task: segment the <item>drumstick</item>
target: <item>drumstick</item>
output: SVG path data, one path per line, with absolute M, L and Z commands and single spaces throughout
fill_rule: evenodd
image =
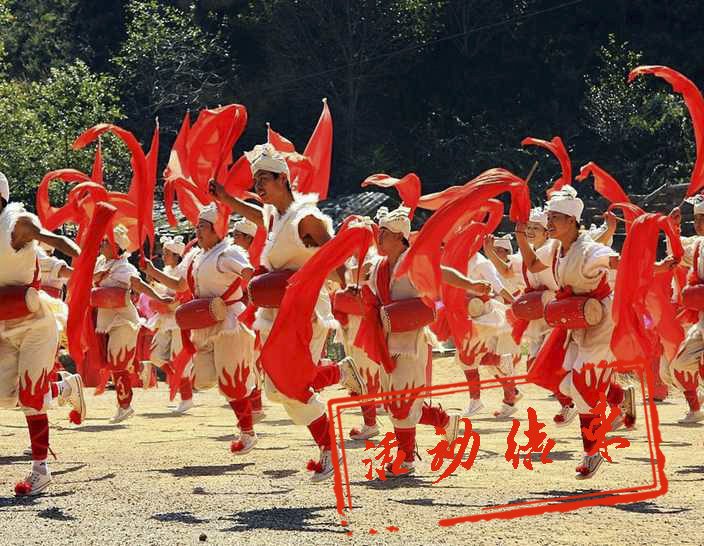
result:
M 536 159 L 533 164 L 531 169 L 528 174 L 525 180 L 525 183 L 528 184 L 536 170 L 538 166 L 539 163 Z

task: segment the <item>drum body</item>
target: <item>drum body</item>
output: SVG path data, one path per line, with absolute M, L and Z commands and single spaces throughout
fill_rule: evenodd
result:
M 190 330 L 207 328 L 216 325 L 224 320 L 227 307 L 224 301 L 219 298 L 205 298 L 195 299 L 179 306 L 175 312 L 175 319 L 178 326 L 184 330 Z
M 688 309 L 698 311 L 704 310 L 704 283 L 699 285 L 694 285 L 685 287 L 682 292 L 682 298 L 683 306 Z
M 552 327 L 559 327 L 569 329 L 582 329 L 590 327 L 600 323 L 603 318 L 604 309 L 600 301 L 594 298 L 575 296 L 549 302 L 545 307 L 545 319 L 548 325 Z
M 395 333 L 411 331 L 420 329 L 432 323 L 435 319 L 435 309 L 431 308 L 424 304 L 420 298 L 411 298 L 393 302 L 384 306 L 380 310 L 382 323 L 385 331 Z
M 116 287 L 96 287 L 91 290 L 90 301 L 91 307 L 111 309 L 123 308 L 129 305 L 130 295 L 127 289 Z
M 174 303 L 163 303 L 157 300 L 152 299 L 149 303 L 149 307 L 155 312 L 159 314 L 169 314 L 174 312 L 176 308 Z
M 540 319 L 544 317 L 544 307 L 542 299 L 543 293 L 545 291 L 531 291 L 523 294 L 512 303 L 512 310 L 516 318 L 528 321 Z
M 287 287 L 288 279 L 296 272 L 286 269 L 287 270 L 274 271 L 255 276 L 250 281 L 248 285 L 248 291 L 249 301 L 258 307 L 267 308 L 279 308 Z
M 332 308 L 334 313 L 343 313 L 349 315 L 361 316 L 365 314 L 366 308 L 362 301 L 361 296 L 350 291 L 342 290 L 334 293 L 332 299 Z
M 0 302 L 3 302 L 0 306 L 0 320 L 14 320 L 28 316 L 36 312 L 40 307 L 40 301 L 38 292 L 35 288 L 26 286 L 9 286 L 0 288 Z

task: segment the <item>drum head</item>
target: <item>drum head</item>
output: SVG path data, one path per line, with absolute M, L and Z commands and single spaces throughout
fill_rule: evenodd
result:
M 486 309 L 486 304 L 481 298 L 475 297 L 471 297 L 468 303 L 468 313 L 470 317 L 475 318 L 480 316 L 484 314 Z
M 598 324 L 602 321 L 604 313 L 603 306 L 599 300 L 594 298 L 590 298 L 585 301 L 584 307 L 584 317 L 586 322 L 591 326 Z
M 211 299 L 210 306 L 210 311 L 214 319 L 219 322 L 224 320 L 227 312 L 227 307 L 223 299 L 219 297 Z
M 34 313 L 39 310 L 40 304 L 40 299 L 38 291 L 34 287 L 29 287 L 25 294 L 25 303 L 27 307 L 30 312 Z

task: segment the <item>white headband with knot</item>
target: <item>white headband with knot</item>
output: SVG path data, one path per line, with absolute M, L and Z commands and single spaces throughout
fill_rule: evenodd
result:
M 496 237 L 494 240 L 494 246 L 500 248 L 506 249 L 510 252 L 513 252 L 513 248 L 511 242 L 512 238 L 511 234 L 507 234 L 501 237 Z
M 257 171 L 267 171 L 279 174 L 284 172 L 290 181 L 290 173 L 289 168 L 284 156 L 269 143 L 256 145 L 253 150 L 244 153 L 250 164 L 252 176 L 256 175 Z
M 123 224 L 119 224 L 113 229 L 114 240 L 118 247 L 124 251 L 128 250 L 131 244 L 128 230 Z
M 539 208 L 533 208 L 530 213 L 529 221 L 540 224 L 543 228 L 547 229 L 547 214 L 542 208 L 538 207 Z
M 565 185 L 560 190 L 553 192 L 550 199 L 547 204 L 547 212 L 557 212 L 574 217 L 579 223 L 584 207 L 584 202 L 577 196 L 577 192 L 571 185 Z
M 411 230 L 411 224 L 409 216 L 410 210 L 409 208 L 401 206 L 380 218 L 379 223 L 380 228 L 385 228 L 394 233 L 401 233 L 407 241 L 409 239 Z
M 242 218 L 234 223 L 233 228 L 234 231 L 238 231 L 251 237 L 255 237 L 257 230 L 257 225 L 245 218 Z
M 213 225 L 215 225 L 217 218 L 217 207 L 215 203 L 211 202 L 210 204 L 200 209 L 199 217 L 199 221 L 203 220 L 207 221 Z
M 186 246 L 183 241 L 183 236 L 178 235 L 172 238 L 168 236 L 163 236 L 159 239 L 163 247 L 164 248 L 180 256 L 182 256 Z
M 704 194 L 698 194 L 691 197 L 685 198 L 685 201 L 693 205 L 694 209 L 693 210 L 693 214 L 704 214 Z
M 377 211 L 375 217 L 375 221 L 378 221 L 377 222 L 382 218 L 389 213 L 389 209 L 385 206 L 381 206 Z
M 9 202 L 9 194 L 10 196 L 9 188 L 9 184 L 8 180 L 4 174 L 0 171 L 0 196 L 5 199 L 6 202 Z

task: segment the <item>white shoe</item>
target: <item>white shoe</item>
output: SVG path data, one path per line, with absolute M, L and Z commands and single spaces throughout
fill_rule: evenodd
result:
M 109 422 L 113 424 L 121 422 L 133 416 L 134 414 L 134 409 L 130 406 L 127 408 L 123 408 L 119 407 L 116 413 Z
M 84 421 L 87 413 L 86 405 L 83 391 L 84 387 L 83 380 L 79 374 L 70 374 L 67 372 L 58 372 L 63 381 L 69 386 L 68 393 L 65 389 L 59 398 L 59 405 L 70 404 L 74 411 L 80 416 L 80 421 L 76 425 Z
M 601 465 L 604 461 L 602 454 L 598 452 L 590 456 L 584 455 L 582 462 L 577 468 L 575 478 L 579 480 L 589 479 L 595 475 Z
M 471 399 L 469 405 L 465 409 L 462 415 L 464 417 L 469 417 L 476 414 L 484 408 L 484 405 L 481 399 Z
M 459 422 L 461 415 L 455 412 L 448 414 L 450 419 L 448 425 L 445 427 L 446 433 L 443 438 L 451 445 L 456 440 L 459 435 Z
M 151 386 L 152 366 L 151 362 L 147 361 L 141 361 L 142 367 L 140 374 L 140 379 L 142 383 L 142 388 L 145 390 L 155 387 Z
M 309 470 L 313 470 L 313 473 L 310 478 L 310 481 L 315 483 L 323 481 L 333 476 L 334 472 L 334 465 L 332 459 L 332 453 L 331 449 L 327 449 L 321 448 L 320 453 L 320 458 L 318 463 L 314 463 L 311 461 L 308 466 Z M 341 453 L 338 449 L 338 461 L 341 457 Z
M 15 494 L 18 496 L 32 496 L 37 495 L 43 491 L 50 483 L 52 479 L 48 466 L 44 465 L 46 473 L 39 471 L 33 463 L 31 473 L 22 481 L 16 484 L 15 489 Z
M 513 406 L 503 403 L 500 410 L 495 411 L 493 415 L 498 419 L 505 419 L 516 413 L 518 409 L 515 405 Z
M 250 452 L 254 448 L 257 443 L 258 439 L 255 432 L 252 432 L 252 434 L 240 434 L 231 444 L 230 451 L 235 455 L 244 455 Z
M 377 436 L 380 432 L 378 425 L 371 426 L 364 424 L 361 429 L 354 428 L 350 431 L 349 435 L 351 439 L 356 440 L 365 440 Z
M 181 400 L 179 404 L 173 411 L 173 413 L 178 414 L 184 414 L 194 407 L 194 404 L 192 398 L 187 400 Z
M 266 414 L 263 410 L 259 410 L 257 411 L 252 411 L 252 422 L 253 424 L 257 424 L 265 419 L 266 415 Z
M 704 421 L 704 412 L 700 410 L 695 412 L 689 411 L 686 416 L 678 421 L 678 423 L 686 424 L 689 423 L 695 423 L 699 422 Z
M 29 447 L 24 449 L 22 453 L 25 456 L 29 456 L 31 457 L 33 453 L 32 450 L 31 446 Z
M 341 375 L 340 384 L 352 393 L 359 395 L 367 394 L 367 390 L 366 385 L 354 361 L 351 357 L 345 357 L 339 364 L 341 371 Z
M 562 427 L 567 425 L 574 420 L 578 413 L 578 412 L 574 404 L 569 406 L 563 406 L 559 414 L 555 415 L 553 419 L 554 422 L 557 427 Z

